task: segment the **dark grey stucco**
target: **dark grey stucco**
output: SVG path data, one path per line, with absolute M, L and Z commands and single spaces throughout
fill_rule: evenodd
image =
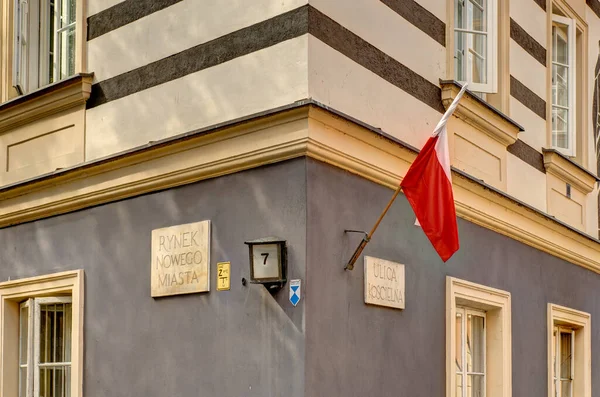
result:
M 343 267 L 361 237 L 344 235 L 343 229 L 369 230 L 393 192 L 359 177 L 315 161 L 307 161 L 308 196 L 307 217 L 306 343 L 306 396 L 387 396 L 396 395 L 416 397 L 445 396 L 445 279 L 448 275 L 508 291 L 512 298 L 512 370 L 513 396 L 547 396 L 547 303 L 555 303 L 591 313 L 593 319 L 599 316 L 600 278 L 597 274 L 563 261 L 503 236 L 459 219 L 460 250 L 445 264 L 441 261 L 420 229 L 414 225 L 414 215 L 404 196 L 400 195 L 363 254 L 403 263 L 406 271 L 406 309 L 401 311 L 364 305 L 363 300 L 363 261 L 362 257 L 353 271 L 344 271 Z M 600 368 L 597 362 L 600 328 L 592 322 L 592 387 L 594 396 L 600 380 Z
M 393 396 L 429 397 L 445 395 L 445 277 L 449 275 L 511 292 L 512 298 L 513 396 L 547 396 L 546 315 L 549 301 L 599 316 L 600 276 L 475 225 L 459 220 L 461 250 L 445 264 L 441 262 L 420 229 L 414 226 L 414 215 L 403 195 L 397 199 L 364 253 L 406 265 L 406 309 L 402 311 L 364 305 L 362 257 L 353 271 L 343 271 L 344 264 L 360 240 L 360 235 L 344 235 L 344 228 L 369 230 L 393 191 L 338 169 L 312 160 L 298 159 L 0 230 L 0 280 L 5 280 L 81 268 L 85 269 L 85 333 L 84 392 L 86 396 L 298 396 Z M 150 237 L 152 229 L 203 220 L 212 220 L 211 292 L 154 299 L 150 297 Z M 287 239 L 289 251 L 289 279 L 302 278 L 304 296 L 296 308 L 289 303 L 287 288 L 272 297 L 261 285 L 241 285 L 240 279 L 249 275 L 246 240 L 273 235 Z M 232 291 L 215 291 L 215 268 L 218 261 L 232 261 Z M 598 387 L 600 375 L 596 361 L 600 333 L 592 322 L 592 388 Z
M 0 230 L 0 279 L 4 280 L 81 268 L 85 270 L 85 333 L 84 395 L 89 396 L 142 396 L 151 397 L 180 396 L 304 396 L 304 301 L 294 308 L 288 301 L 287 290 L 279 291 L 275 301 L 262 285 L 241 286 L 241 277 L 249 278 L 247 240 L 274 235 L 288 240 L 289 277 L 305 279 L 305 161 L 300 159 L 279 165 L 253 170 L 48 219 Z M 205 220 L 212 220 L 211 292 L 154 299 L 150 295 L 151 229 Z M 216 263 L 220 261 L 231 261 L 232 283 L 230 291 L 216 291 Z

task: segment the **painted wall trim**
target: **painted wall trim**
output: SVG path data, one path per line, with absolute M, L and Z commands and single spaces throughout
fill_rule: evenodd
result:
M 430 37 L 444 47 L 446 46 L 446 27 L 445 23 L 414 0 L 380 0 L 380 1 Z
M 545 67 L 546 65 L 546 49 L 537 41 L 530 35 L 516 22 L 510 17 L 510 37 L 520 46 L 536 60 Z
M 352 122 L 341 113 L 331 111 L 315 102 L 307 100 L 252 118 L 194 132 L 145 146 L 111 158 L 107 158 L 1 189 L 0 228 L 57 215 L 219 176 L 299 157 L 307 156 L 346 170 L 394 190 L 416 156 L 416 150 L 374 128 Z M 600 241 L 553 218 L 464 173 L 454 170 L 454 185 L 457 213 L 460 217 L 568 261 L 600 273 Z
M 506 147 L 516 142 L 519 132 L 525 130 L 521 126 L 507 116 L 473 94 L 468 90 L 459 103 L 454 114 L 467 123 L 486 134 Z M 445 108 L 449 106 L 455 98 L 462 87 L 460 84 L 454 81 L 442 80 L 440 83 L 442 91 L 442 102 Z
M 546 102 L 521 82 L 511 75 L 510 78 L 510 94 L 516 99 L 533 112 L 546 121 Z
M 599 178 L 591 172 L 554 149 L 543 149 L 544 163 L 548 173 L 551 173 L 560 179 L 577 187 L 586 194 L 588 194 L 592 192 Z
M 162 10 L 184 0 L 126 0 L 111 7 L 91 16 L 87 20 L 87 40 L 89 41 L 102 35 L 134 22 L 155 12 Z
M 78 105 L 83 105 L 90 95 L 92 84 L 93 74 L 79 74 L 72 77 L 11 100 L 0 105 L 0 133 L 3 133 L 13 128 L 60 112 Z

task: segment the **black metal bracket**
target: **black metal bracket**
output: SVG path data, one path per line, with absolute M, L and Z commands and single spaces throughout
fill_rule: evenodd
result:
M 347 263 L 344 268 L 344 270 L 353 270 L 354 264 L 362 252 L 362 251 L 370 239 L 367 232 L 359 230 L 344 229 L 344 233 L 355 233 L 364 234 L 363 238 L 358 246 L 354 252 L 351 258 Z
M 344 232 L 347 233 L 357 233 L 364 234 L 365 237 L 369 235 L 368 234 L 366 231 L 359 230 L 345 229 Z

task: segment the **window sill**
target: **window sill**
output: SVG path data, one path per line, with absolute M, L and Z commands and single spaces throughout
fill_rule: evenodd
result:
M 84 103 L 90 96 L 93 78 L 93 74 L 82 73 L 56 83 L 49 85 L 30 93 L 11 100 L 0 105 L 0 134 L 18 126 L 23 125 L 38 119 L 55 114 L 64 110 Z
M 574 162 L 556 150 L 554 149 L 546 149 L 542 149 L 544 160 L 544 165 L 547 172 L 568 183 L 584 193 L 584 194 L 588 194 L 592 192 L 597 181 L 600 181 L 600 178 L 580 165 Z
M 491 137 L 505 146 L 509 146 L 517 141 L 519 132 L 524 130 L 524 128 L 504 114 L 475 95 L 467 89 L 454 113 L 458 117 L 467 123 Z M 442 103 L 446 109 L 452 102 L 462 87 L 459 83 L 453 80 L 440 80 L 442 95 Z

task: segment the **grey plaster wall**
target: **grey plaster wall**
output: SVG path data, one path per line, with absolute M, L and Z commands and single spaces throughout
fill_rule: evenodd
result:
M 429 397 L 445 395 L 445 277 L 449 275 L 508 291 L 512 294 L 512 376 L 514 396 L 547 396 L 547 303 L 554 303 L 589 312 L 592 316 L 592 395 L 599 396 L 596 390 L 600 385 L 600 364 L 597 359 L 600 345 L 600 328 L 594 319 L 600 318 L 600 276 L 577 266 L 565 262 L 481 227 L 459 220 L 461 249 L 445 264 L 441 261 L 420 229 L 414 225 L 414 215 L 404 196 L 400 195 L 366 249 L 365 254 L 403 263 L 406 267 L 406 309 L 402 311 L 368 306 L 363 303 L 363 258 L 352 272 L 343 270 L 344 262 L 349 258 L 361 237 L 344 235 L 343 229 L 370 229 L 392 194 L 390 190 L 335 168 L 310 160 L 307 164 L 308 196 L 307 219 L 306 340 L 306 396 L 393 396 Z
M 294 308 L 288 301 L 287 289 L 279 292 L 275 299 L 260 285 L 242 286 L 240 279 L 249 276 L 247 240 L 273 235 L 288 239 L 289 277 L 304 279 L 306 202 L 305 161 L 301 159 L 223 177 L 52 218 L 0 230 L 0 280 L 38 275 L 70 269 L 85 268 L 85 349 L 84 390 L 85 396 L 143 396 L 147 397 L 184 396 L 304 396 L 304 301 Z M 204 220 L 212 220 L 211 293 L 153 299 L 150 295 L 150 269 L 151 229 Z M 216 263 L 220 261 L 231 261 L 232 279 L 231 291 L 216 292 Z

